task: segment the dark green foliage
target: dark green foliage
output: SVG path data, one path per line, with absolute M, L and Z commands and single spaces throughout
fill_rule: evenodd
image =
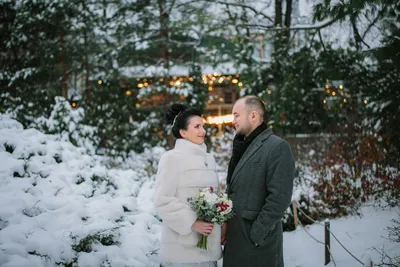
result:
M 13 145 L 6 143 L 5 142 L 4 147 L 6 151 L 7 152 L 11 154 L 12 154 L 15 148 Z
M 75 267 L 79 266 L 77 264 L 78 258 L 75 257 L 71 262 L 67 262 L 63 261 L 59 262 L 55 262 L 56 265 L 66 267 Z
M 54 96 L 64 95 L 68 99 L 66 92 L 75 97 L 74 101 L 85 110 L 83 125 L 93 126 L 95 153 L 123 157 L 132 151 L 141 152 L 148 147 L 157 145 L 168 146 L 168 132 L 163 118 L 167 103 L 180 101 L 201 109 L 205 106 L 207 87 L 201 83 L 202 66 L 228 62 L 240 70 L 240 81 L 245 85 L 232 88 L 245 94 L 255 94 L 266 100 L 269 124 L 277 133 L 286 134 L 325 132 L 332 132 L 337 125 L 353 120 L 353 117 L 367 116 L 369 131 L 379 122 L 381 126 L 374 130 L 391 140 L 387 147 L 394 159 L 398 156 L 400 145 L 398 114 L 399 90 L 399 36 L 396 24 L 400 17 L 399 1 L 360 0 L 344 2 L 324 1 L 315 5 L 314 22 L 329 20 L 336 22 L 351 20 L 354 35 L 348 49 L 333 49 L 331 44 L 317 39 L 318 31 L 314 29 L 301 32 L 276 29 L 272 31 L 232 25 L 251 24 L 256 17 L 253 11 L 236 5 L 222 5 L 227 16 L 217 23 L 213 15 L 203 11 L 208 2 L 174 6 L 175 2 L 150 0 L 133 2 L 109 1 L 93 2 L 75 0 L 67 2 L 25 1 L 17 6 L 11 0 L 0 4 L 2 22 L 0 48 L 0 61 L 6 63 L 0 66 L 0 113 L 10 112 L 25 126 L 39 127 L 33 121 L 39 116 L 48 117 L 54 104 Z M 364 44 L 363 35 L 356 27 L 362 17 L 376 24 L 384 27 L 386 36 L 382 47 L 362 52 L 368 46 Z M 186 90 L 190 93 L 182 99 L 178 93 L 173 93 L 168 82 L 171 78 L 170 70 L 175 66 L 186 68 L 193 79 Z M 338 101 L 329 107 L 323 101 L 327 95 L 319 89 L 326 87 L 327 81 L 343 81 L 344 87 L 351 96 L 346 105 Z M 165 96 L 156 106 L 140 107 L 138 98 L 150 97 Z M 154 79 L 150 85 L 139 90 L 136 78 Z M 263 43 L 262 51 L 273 51 L 262 60 L 257 56 L 260 38 Z M 184 14 L 184 20 L 174 20 L 169 17 L 175 14 Z M 71 143 L 80 145 L 76 137 L 69 133 Z M 68 125 L 60 125 L 54 131 L 66 130 Z M 61 112 L 57 117 L 61 123 L 65 113 Z M 361 103 L 366 97 L 371 106 Z M 148 73 L 154 67 L 158 70 Z M 132 23 L 132 17 L 138 18 Z M 385 108 L 379 108 L 390 102 Z
M 83 238 L 79 240 L 79 241 L 72 245 L 72 249 L 77 252 L 82 252 L 91 253 L 93 244 L 97 243 L 102 245 L 104 246 L 119 245 L 119 241 L 116 241 L 119 237 L 117 233 L 115 233 L 116 229 L 113 229 L 109 232 L 99 232 L 94 234 L 90 234 Z
M 76 182 L 77 186 L 78 185 L 84 182 L 85 180 L 79 173 L 77 176 L 78 180 Z
M 125 206 L 123 206 L 123 211 L 126 212 L 131 212 L 131 210 Z
M 28 251 L 28 254 L 38 256 L 47 260 L 51 260 L 51 257 L 49 255 L 41 254 L 36 251 Z
M 28 154 L 24 154 L 20 157 L 17 159 L 28 160 L 32 157 L 36 155 L 32 152 Z
M 123 218 L 122 216 L 114 221 L 117 223 L 119 223 L 124 221 L 124 217 Z
M 366 95 L 371 103 L 368 107 L 367 114 L 369 119 L 368 127 L 385 139 L 388 138 L 389 142 L 383 142 L 388 152 L 392 164 L 399 166 L 398 159 L 400 155 L 400 116 L 398 116 L 400 109 L 400 90 L 399 92 L 400 84 L 400 33 L 397 29 L 393 34 L 384 39 L 385 46 L 374 50 L 373 53 L 376 57 L 378 61 L 377 68 L 374 72 L 365 73 L 364 78 L 364 85 L 362 88 L 363 94 Z
M 94 182 L 102 182 L 100 181 L 104 180 L 106 179 L 102 177 L 95 174 L 93 174 L 90 179 Z
M 119 82 L 116 77 L 112 80 L 107 80 L 105 79 L 101 85 L 96 85 L 93 95 L 90 102 L 86 104 L 86 115 L 84 123 L 90 125 L 95 126 L 98 130 L 97 134 L 99 139 L 99 147 L 104 148 L 105 149 L 105 153 L 116 156 L 134 150 L 132 146 L 133 145 L 131 132 L 133 131 L 133 127 L 129 122 L 129 118 L 131 110 L 129 106 L 129 102 L 132 99 L 124 94 L 126 90 L 120 87 Z
M 14 172 L 13 175 L 13 177 L 23 178 L 24 176 L 23 174 L 22 176 L 18 173 L 20 172 Z
M 9 222 L 1 219 L 0 217 L 0 230 L 1 230 L 8 226 L 9 224 Z
M 104 177 L 94 174 L 89 178 L 93 181 L 93 189 L 91 195 L 85 195 L 85 197 L 93 197 L 93 196 L 99 185 L 104 184 L 106 189 L 105 193 L 113 192 L 114 190 L 118 189 L 117 185 L 110 181 L 110 177 L 106 176 Z
M 54 160 L 58 163 L 61 163 L 62 161 L 61 155 L 60 154 L 56 154 L 53 156 Z

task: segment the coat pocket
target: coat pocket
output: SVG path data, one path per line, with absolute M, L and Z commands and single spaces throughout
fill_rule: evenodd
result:
M 250 210 L 243 210 L 242 213 L 242 217 L 249 220 L 254 220 L 252 221 L 256 220 L 259 214 L 259 212 Z
M 253 245 L 254 245 L 254 241 L 251 239 L 251 235 L 250 234 L 251 228 L 254 222 L 258 217 L 259 212 L 250 210 L 243 210 L 241 214 L 242 219 L 244 226 L 245 234 L 249 242 Z

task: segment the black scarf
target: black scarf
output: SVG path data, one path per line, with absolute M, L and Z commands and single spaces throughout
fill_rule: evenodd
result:
M 227 180 L 227 184 L 230 184 L 233 173 L 239 161 L 247 149 L 255 138 L 265 130 L 267 129 L 266 123 L 262 123 L 262 124 L 252 131 L 248 137 L 246 139 L 244 135 L 237 134 L 234 138 L 233 143 L 232 156 L 229 163 L 228 170 Z

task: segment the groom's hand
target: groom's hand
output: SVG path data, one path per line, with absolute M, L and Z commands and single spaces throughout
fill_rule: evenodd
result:
M 224 245 L 225 245 L 226 241 L 227 225 L 226 221 L 222 226 L 221 229 L 221 244 Z
M 205 220 L 198 219 L 193 223 L 192 228 L 193 230 L 206 236 L 210 235 L 213 229 L 214 225 L 213 223 L 209 223 L 204 221 Z

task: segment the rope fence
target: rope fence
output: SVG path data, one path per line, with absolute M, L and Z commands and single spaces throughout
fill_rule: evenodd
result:
M 295 226 L 297 226 L 297 222 L 311 238 L 318 243 L 323 244 L 325 247 L 325 265 L 327 265 L 331 259 L 333 263 L 335 267 L 336 267 L 336 264 L 333 258 L 333 257 L 330 244 L 330 240 L 329 236 L 332 235 L 333 237 L 344 250 L 364 267 L 364 263 L 360 260 L 344 246 L 334 234 L 331 230 L 329 221 L 326 221 L 324 225 L 322 222 L 316 221 L 306 214 L 301 208 L 296 205 L 296 202 L 292 201 L 293 212 L 297 214 L 294 214 L 293 215 L 295 219 Z M 299 212 L 305 217 L 312 222 L 317 225 L 326 227 L 325 228 L 325 242 L 323 242 L 314 237 L 305 227 L 302 223 L 299 217 L 298 218 L 297 212 Z
M 337 267 L 336 263 L 335 262 L 332 254 L 329 246 L 327 247 L 329 251 L 329 253 L 330 255 L 333 263 L 335 267 Z
M 318 243 L 322 244 L 322 245 L 326 244 L 324 242 L 320 241 L 310 234 L 308 231 L 303 225 L 300 221 L 299 219 L 299 223 L 307 234 Z

